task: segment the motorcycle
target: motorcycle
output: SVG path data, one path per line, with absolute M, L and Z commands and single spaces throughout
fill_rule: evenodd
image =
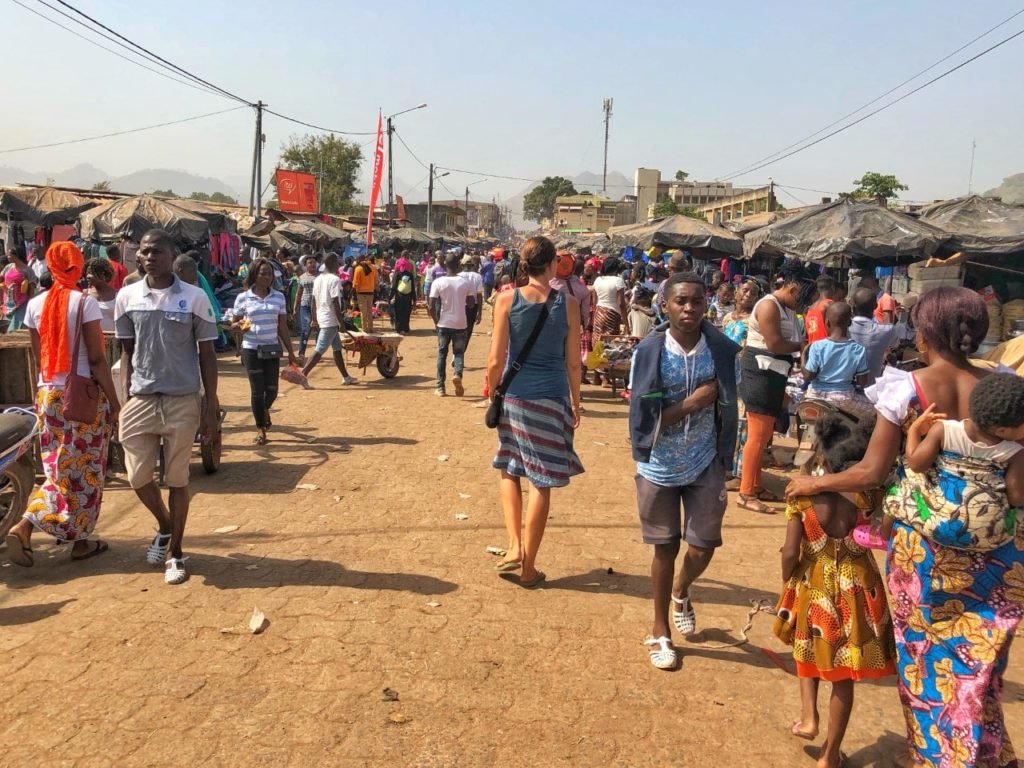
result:
M 20 519 L 26 508 L 35 482 L 35 471 L 31 451 L 38 428 L 35 412 L 22 408 L 8 408 L 0 414 L 0 542 L 4 539 L 12 525 Z

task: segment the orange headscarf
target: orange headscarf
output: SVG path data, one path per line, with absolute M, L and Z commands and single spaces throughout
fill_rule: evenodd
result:
M 48 379 L 71 370 L 70 350 L 72 345 L 67 331 L 69 326 L 67 317 L 71 291 L 76 291 L 84 269 L 84 258 L 80 250 L 71 242 L 62 241 L 51 244 L 46 253 L 46 265 L 55 282 L 47 294 L 39 324 L 41 355 L 40 365 L 44 377 Z

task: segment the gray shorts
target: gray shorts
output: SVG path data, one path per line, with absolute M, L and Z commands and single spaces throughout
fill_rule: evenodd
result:
M 644 543 L 655 545 L 670 544 L 683 539 L 689 544 L 703 548 L 716 548 L 722 546 L 721 529 L 727 502 L 727 494 L 725 488 L 725 472 L 720 460 L 716 456 L 701 475 L 688 486 L 659 486 L 640 476 L 636 475 L 637 501 Z

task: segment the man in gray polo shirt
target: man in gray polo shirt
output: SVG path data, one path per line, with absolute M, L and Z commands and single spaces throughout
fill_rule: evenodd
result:
M 158 531 L 146 554 L 150 565 L 165 564 L 165 582 L 178 585 L 189 578 L 181 546 L 189 507 L 189 468 L 192 446 L 198 429 L 203 440 L 213 437 L 218 423 L 217 363 L 213 344 L 218 335 L 215 315 L 205 292 L 180 280 L 172 271 L 175 249 L 171 236 L 162 230 L 151 230 L 144 235 L 137 255 L 146 277 L 118 292 L 115 311 L 116 336 L 122 343 L 122 368 L 128 381 L 128 400 L 120 415 L 120 433 L 130 485 L 157 520 Z M 169 505 L 165 505 L 153 476 L 163 444 L 165 480 L 169 488 Z M 205 407 L 201 407 L 200 378 L 205 396 Z
M 865 386 L 871 386 L 881 374 L 885 364 L 885 358 L 888 350 L 895 346 L 899 339 L 898 326 L 879 324 L 875 318 L 877 303 L 875 291 L 869 288 L 859 288 L 853 293 L 852 302 L 854 315 L 849 332 L 850 338 L 865 347 L 869 371 Z

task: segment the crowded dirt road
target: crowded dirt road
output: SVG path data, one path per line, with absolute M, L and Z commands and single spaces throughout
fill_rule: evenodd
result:
M 587 472 L 553 495 L 553 510 L 538 564 L 549 576 L 544 588 L 530 592 L 496 576 L 487 546 L 505 546 L 495 472 L 489 468 L 496 436 L 482 425 L 482 369 L 489 337 L 477 334 L 468 349 L 465 398 L 434 396 L 434 339 L 422 312 L 401 349 L 404 357 L 398 378 L 385 382 L 374 368 L 359 373 L 360 385 L 343 388 L 334 367 L 323 364 L 312 374 L 312 392 L 283 383 L 269 446 L 253 446 L 245 373 L 233 355 L 221 356 L 221 401 L 227 412 L 223 468 L 210 477 L 193 461 L 193 503 L 185 545 L 193 574 L 186 586 L 170 588 L 143 560 L 153 523 L 122 479 L 109 483 L 97 532 L 112 545 L 109 554 L 76 564 L 40 539 L 34 569 L 0 568 L 1 766 L 476 766 L 811 765 L 816 749 L 788 735 L 800 698 L 788 651 L 770 635 L 771 617 L 757 616 L 747 646 L 708 648 L 738 638 L 752 599 L 776 600 L 784 520 L 729 508 L 724 546 L 694 592 L 701 634 L 681 647 L 682 669 L 667 674 L 651 668 L 641 641 L 650 628 L 649 550 L 640 540 L 623 402 L 603 389 L 584 385 L 585 414 L 575 442 Z M 845 747 L 850 766 L 887 765 L 904 742 L 904 726 L 894 681 L 861 685 Z M 1005 694 L 1010 735 L 1024 741 L 1024 650 L 1013 650 Z M 257 606 L 269 621 L 260 635 L 249 633 L 248 620 Z

